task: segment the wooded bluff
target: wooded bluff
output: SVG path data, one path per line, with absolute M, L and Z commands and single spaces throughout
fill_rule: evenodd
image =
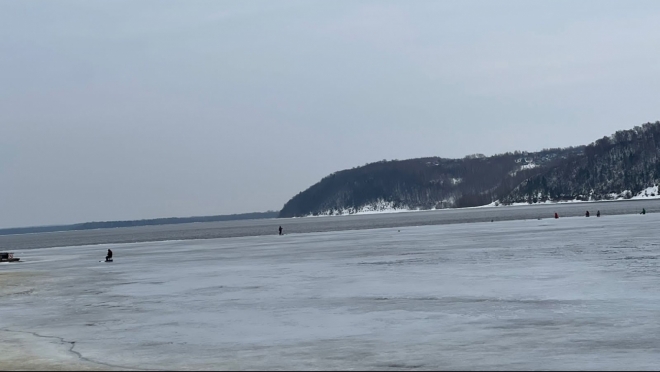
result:
M 600 200 L 618 198 L 629 198 L 643 190 L 660 183 L 660 121 L 620 131 L 584 146 L 548 149 L 536 152 L 509 152 L 488 157 L 478 154 L 459 159 L 450 159 L 435 157 L 402 160 L 382 161 L 332 173 L 288 201 L 279 213 L 279 217 L 294 217 L 314 215 L 352 214 L 357 212 L 384 209 L 435 209 L 469 207 L 498 203 L 507 204 L 524 202 L 529 203 L 575 200 Z

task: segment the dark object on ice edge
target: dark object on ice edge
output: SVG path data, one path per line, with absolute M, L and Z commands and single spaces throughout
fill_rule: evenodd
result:
M 283 235 L 283 229 L 280 225 L 279 228 L 279 235 Z
M 590 216 L 589 210 L 588 212 L 587 210 L 585 216 L 588 217 Z
M 595 216 L 600 217 L 601 214 L 599 210 L 597 211 L 597 215 Z
M 112 262 L 113 260 L 112 261 L 113 254 L 111 250 L 109 249 L 108 248 L 108 252 L 105 258 L 105 261 L 108 262 Z
M 17 262 L 21 259 L 13 256 L 14 253 L 12 252 L 0 252 L 0 262 Z

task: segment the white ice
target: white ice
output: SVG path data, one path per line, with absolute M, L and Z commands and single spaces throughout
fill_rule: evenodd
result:
M 86 366 L 157 369 L 635 369 L 656 370 L 660 364 L 660 229 L 660 214 L 648 214 L 445 225 L 289 235 L 41 249 L 15 252 L 25 263 L 0 266 L 0 282 L 12 277 L 21 283 L 0 289 L 0 334 L 6 342 L 20 342 L 23 354 L 56 362 L 76 360 Z M 114 251 L 114 263 L 100 263 L 109 247 Z M 6 367 L 7 355 L 0 352 L 0 368 Z

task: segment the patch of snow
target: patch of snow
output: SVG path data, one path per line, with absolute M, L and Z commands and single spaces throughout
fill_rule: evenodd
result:
M 520 168 L 520 170 L 532 169 L 538 167 L 538 165 L 534 163 L 527 163 L 529 164 L 522 165 Z
M 451 178 L 451 183 L 454 185 L 458 184 L 462 182 L 462 178 Z
M 631 198 L 633 199 L 656 199 L 660 198 L 660 196 L 658 193 L 658 186 L 656 185 L 654 186 L 648 187 L 645 189 L 641 191 L 636 195 Z
M 619 193 L 614 193 L 608 194 L 609 199 L 596 200 L 589 194 L 589 200 L 583 200 L 579 199 L 555 201 L 549 199 L 545 201 L 539 201 L 535 203 L 521 202 L 516 202 L 511 204 L 505 205 L 498 200 L 485 205 L 465 208 L 503 207 L 504 206 L 520 206 L 546 204 L 558 204 L 575 203 L 598 202 L 624 200 L 631 199 L 635 200 L 640 199 L 660 199 L 660 189 L 657 185 L 646 188 L 630 198 L 625 197 L 627 193 L 632 194 L 631 190 L 625 190 Z M 338 215 L 363 215 L 370 214 L 391 213 L 412 212 L 419 211 L 438 210 L 435 207 L 430 209 L 412 208 L 406 206 L 395 208 L 394 203 L 380 199 L 376 203 L 364 206 L 360 208 L 345 208 L 341 210 L 330 210 L 320 213 L 315 216 L 311 214 L 304 217 L 340 216 Z M 454 205 L 455 201 L 454 196 L 437 203 L 447 205 Z M 451 178 L 453 184 L 457 183 L 462 180 L 459 178 Z M 538 193 L 536 198 L 540 199 L 543 197 L 542 193 Z M 455 208 L 442 208 L 445 209 L 457 209 Z M 538 165 L 534 166 L 526 169 L 530 169 Z
M 590 193 L 588 201 L 578 199 L 557 201 L 547 200 L 543 202 L 540 201 L 535 203 L 522 202 L 518 202 L 507 205 L 510 206 L 534 205 L 543 204 L 556 204 L 571 203 L 594 202 L 625 200 L 632 199 L 632 200 L 647 199 L 660 199 L 659 188 L 656 184 L 655 186 L 647 187 L 647 188 L 639 192 L 634 196 L 628 198 L 627 195 L 632 195 L 631 190 L 625 190 L 619 193 L 611 193 L 607 195 L 610 199 L 595 200 Z M 499 200 L 480 207 L 490 207 L 505 206 Z M 536 197 L 541 198 L 543 194 L 539 193 Z
M 532 162 L 529 162 L 528 164 L 522 165 L 517 169 L 510 172 L 509 171 L 509 175 L 514 176 L 520 171 L 524 170 L 531 169 L 538 167 L 539 165 Z
M 341 210 L 330 210 L 319 213 L 317 216 L 310 214 L 306 217 L 328 216 L 341 215 L 360 215 L 384 213 L 393 213 L 406 212 L 421 211 L 421 208 L 411 208 L 407 206 L 395 207 L 394 202 L 379 199 L 377 202 L 357 208 L 345 208 Z M 436 209 L 434 208 L 430 210 Z
M 502 204 L 499 200 L 483 206 L 481 207 L 512 206 L 538 205 L 543 204 L 555 204 L 578 203 L 592 202 L 601 201 L 609 201 L 607 200 L 592 200 L 586 201 L 578 199 L 572 199 L 574 200 L 551 201 L 552 200 L 540 201 L 535 203 L 521 202 L 517 202 L 506 205 Z

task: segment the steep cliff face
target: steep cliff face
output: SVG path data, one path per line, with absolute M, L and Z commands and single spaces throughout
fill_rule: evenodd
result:
M 483 205 L 502 198 L 523 181 L 568 158 L 582 153 L 584 149 L 580 148 L 554 149 L 533 153 L 520 152 L 503 154 L 490 157 L 475 155 L 460 159 L 425 158 L 396 161 L 383 161 L 334 173 L 294 197 L 286 203 L 280 213 L 280 217 L 343 214 L 386 209 L 434 209 Z
M 623 197 L 628 198 L 660 183 L 660 121 L 653 124 L 648 123 L 630 130 L 619 131 L 609 137 L 604 137 L 587 146 L 582 155 L 572 157 L 522 182 L 509 195 L 502 199 L 503 203 L 572 200 L 599 200 Z

